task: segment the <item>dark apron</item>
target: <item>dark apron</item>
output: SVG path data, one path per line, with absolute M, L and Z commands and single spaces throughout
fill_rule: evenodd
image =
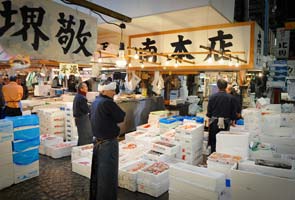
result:
M 95 142 L 93 149 L 92 165 L 91 169 L 90 190 L 90 200 L 117 200 L 118 180 L 118 158 L 119 154 L 118 143 L 117 139 L 108 140 L 97 142 Z
M 84 116 L 77 118 L 75 118 L 75 122 L 77 127 L 78 133 L 78 146 L 79 146 L 92 143 L 93 139 L 93 137 L 91 125 L 90 120 L 88 115 L 84 115 Z

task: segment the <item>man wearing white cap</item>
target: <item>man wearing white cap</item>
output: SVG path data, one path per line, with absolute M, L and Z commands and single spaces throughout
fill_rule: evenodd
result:
M 117 124 L 124 121 L 125 113 L 113 100 L 115 94 L 116 86 L 116 82 L 109 82 L 107 81 L 100 85 L 99 84 L 98 90 L 100 93 L 92 104 L 91 111 L 91 122 L 93 134 L 96 139 L 94 143 L 93 152 L 91 175 L 90 186 L 90 200 L 117 200 L 118 176 L 118 161 L 119 153 L 117 137 L 119 135 L 120 129 Z

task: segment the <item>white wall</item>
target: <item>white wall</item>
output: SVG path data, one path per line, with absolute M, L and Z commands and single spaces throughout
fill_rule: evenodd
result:
M 231 22 L 234 22 L 234 12 L 235 4 L 235 0 L 210 0 L 210 4 L 219 12 Z

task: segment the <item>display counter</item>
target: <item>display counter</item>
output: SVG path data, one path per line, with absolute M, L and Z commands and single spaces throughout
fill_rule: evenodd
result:
M 119 124 L 120 128 L 120 134 L 123 134 L 136 130 L 136 127 L 142 124 L 147 123 L 149 114 L 152 111 L 163 110 L 165 109 L 163 97 L 148 97 L 150 98 L 138 99 L 130 99 L 122 101 L 115 101 L 126 114 L 125 118 L 123 122 Z

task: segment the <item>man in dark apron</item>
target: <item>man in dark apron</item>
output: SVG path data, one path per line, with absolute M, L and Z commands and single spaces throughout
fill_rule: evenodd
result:
M 95 101 L 92 103 L 91 112 L 91 123 L 93 132 L 95 139 L 93 150 L 92 166 L 91 170 L 90 191 L 90 200 L 117 200 L 118 176 L 118 162 L 119 152 L 117 136 L 119 135 L 120 129 L 117 124 L 124 121 L 125 113 L 113 100 L 115 94 L 116 86 L 116 82 L 110 82 L 106 81 L 105 83 L 100 85 L 99 88 L 100 95 L 96 97 Z
M 73 114 L 75 118 L 75 122 L 77 127 L 78 133 L 78 146 L 79 146 L 92 143 L 93 139 L 93 137 L 91 125 L 89 116 L 90 110 L 87 103 L 86 95 L 88 91 L 88 86 L 84 83 L 80 83 L 78 86 L 78 91 L 74 99 L 73 106 Z
M 211 148 L 211 153 L 215 152 L 216 150 L 216 134 L 221 131 L 229 131 L 231 123 L 233 125 L 234 125 L 234 121 L 236 118 L 236 108 L 235 103 L 232 98 L 231 95 L 226 93 L 227 83 L 225 80 L 219 79 L 217 82 L 217 86 L 219 90 L 217 93 L 211 95 L 209 98 L 207 110 L 207 116 L 209 119 L 209 133 L 208 144 Z

